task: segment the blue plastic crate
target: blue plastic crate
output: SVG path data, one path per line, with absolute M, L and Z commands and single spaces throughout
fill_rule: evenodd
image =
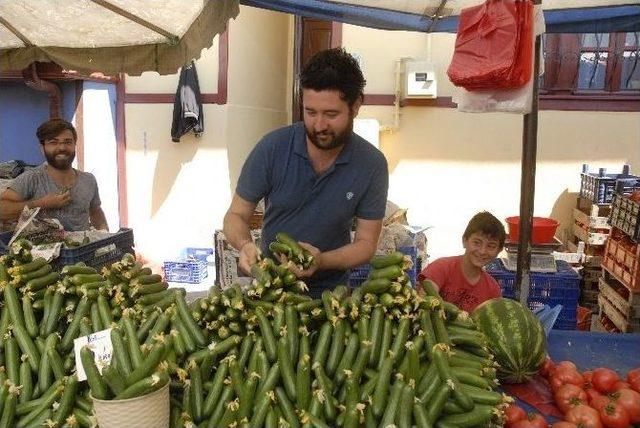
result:
M 577 309 L 580 292 L 580 277 L 565 261 L 556 261 L 557 273 L 548 273 L 530 272 L 530 287 L 528 301 L 529 307 L 533 310 L 544 305 L 552 307 L 556 305 L 562 305 L 562 309 L 554 325 L 554 329 L 575 330 L 577 321 Z M 516 299 L 514 288 L 516 273 L 506 269 L 501 260 L 497 259 L 486 266 L 486 271 L 495 278 L 501 286 L 503 297 Z
M 372 268 L 371 264 L 365 264 L 351 269 L 349 277 L 349 285 L 352 287 L 356 287 L 365 282 Z M 411 256 L 413 264 L 412 268 L 406 272 L 409 277 L 412 284 L 415 285 L 417 276 L 421 269 L 420 268 L 421 260 L 417 260 L 417 251 L 416 247 L 399 247 L 398 251 Z
M 181 252 L 181 257 L 188 259 L 194 258 L 202 261 L 207 263 L 207 258 L 214 253 L 213 248 L 202 248 L 186 247 Z
M 134 254 L 134 238 L 132 229 L 124 228 L 106 238 L 76 247 L 70 248 L 62 247 L 59 257 L 52 262 L 52 267 L 57 270 L 61 269 L 64 265 L 71 265 L 82 262 L 87 265 L 98 269 L 102 267 L 113 263 L 121 259 L 125 253 L 129 253 Z M 6 246 L 12 236 L 12 232 L 7 232 L 0 235 L 0 254 L 6 253 L 8 249 Z
M 208 275 L 206 262 L 195 258 L 176 261 L 165 261 L 164 266 L 165 280 L 171 282 L 189 283 L 196 284 L 202 282 Z

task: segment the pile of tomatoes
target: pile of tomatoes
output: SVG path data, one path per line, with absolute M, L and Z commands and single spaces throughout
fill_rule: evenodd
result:
M 622 379 L 614 370 L 604 367 L 581 373 L 571 361 L 563 361 L 557 364 L 547 358 L 540 374 L 547 378 L 554 396 L 555 403 L 564 416 L 562 421 L 553 424 L 551 428 L 627 428 L 640 423 L 640 367 L 628 372 L 626 378 Z M 545 428 L 549 425 L 539 413 L 528 414 L 520 407 L 513 405 L 506 410 L 506 428 Z

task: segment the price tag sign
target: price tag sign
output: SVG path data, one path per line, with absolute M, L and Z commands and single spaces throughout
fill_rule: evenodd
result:
M 113 351 L 110 335 L 111 329 L 105 329 L 89 335 L 80 337 L 74 340 L 74 350 L 78 380 L 82 381 L 86 380 L 86 374 L 81 362 L 80 351 L 85 345 L 89 345 L 94 355 L 94 360 L 99 371 L 102 373 L 103 368 L 110 364 Z

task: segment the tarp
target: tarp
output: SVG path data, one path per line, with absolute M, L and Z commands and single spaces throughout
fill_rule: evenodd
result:
M 156 71 L 162 74 L 171 74 L 195 58 L 199 58 L 202 50 L 211 46 L 216 35 L 224 31 L 230 18 L 235 18 L 239 12 L 238 0 L 1 0 L 0 4 L 0 70 L 17 70 L 25 68 L 34 61 L 52 61 L 66 69 L 87 73 L 95 71 L 113 75 L 122 72 L 137 76 L 144 71 Z
M 241 4 L 319 19 L 335 21 L 378 29 L 393 30 L 444 32 L 457 32 L 457 16 L 461 9 L 482 3 L 478 0 L 448 0 L 444 2 L 440 0 L 354 0 L 346 1 L 310 0 L 241 0 Z M 590 33 L 597 32 L 621 32 L 640 31 L 640 3 L 636 0 L 542 0 L 544 10 L 547 33 L 580 32 Z M 438 19 L 431 19 L 437 13 Z M 444 7 L 438 9 L 442 2 Z

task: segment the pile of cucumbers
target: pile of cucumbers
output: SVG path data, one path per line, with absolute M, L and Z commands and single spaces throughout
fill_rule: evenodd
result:
M 32 260 L 28 247 L 16 247 L 16 251 L 0 258 L 0 287 L 3 295 L 0 319 L 0 426 L 95 426 L 91 398 L 118 399 L 144 395 L 170 383 L 171 427 L 261 427 L 265 426 L 324 427 L 396 426 L 405 427 L 501 426 L 508 397 L 496 392 L 496 365 L 472 319 L 456 306 L 443 301 L 429 282 L 423 283 L 425 295 L 416 293 L 404 271 L 410 267 L 407 258 L 399 253 L 373 258 L 371 276 L 362 286 L 350 291 L 345 285 L 324 292 L 319 300 L 306 296 L 304 283 L 291 275 L 291 268 L 264 257 L 255 269 L 256 277 L 250 289 L 212 287 L 207 296 L 187 304 L 184 289 L 167 289 L 166 283 L 129 255 L 98 273 L 94 268 L 78 265 L 64 267 L 54 280 L 28 275 L 39 270 L 49 276 L 41 260 Z M 110 327 L 114 352 L 112 363 L 99 372 L 87 347 L 80 354 L 89 382 L 77 382 L 72 349 L 74 338 Z

